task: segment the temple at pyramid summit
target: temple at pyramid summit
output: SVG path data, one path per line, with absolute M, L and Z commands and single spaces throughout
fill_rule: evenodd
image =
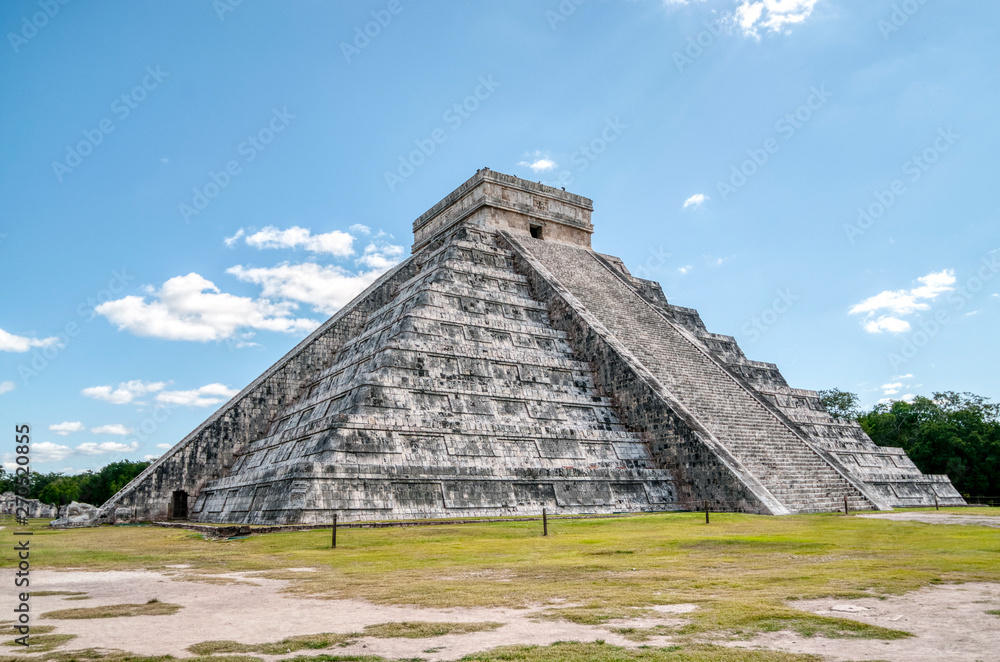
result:
M 484 168 L 415 220 L 412 254 L 382 276 L 103 505 L 98 516 L 103 521 L 178 519 L 243 524 L 326 524 L 337 515 L 341 521 L 533 515 L 672 511 L 702 508 L 776 515 L 842 510 L 883 510 L 901 506 L 965 503 L 946 476 L 922 474 L 900 448 L 877 447 L 854 421 L 835 420 L 824 410 L 816 392 L 789 387 L 776 365 L 748 359 L 732 337 L 707 331 L 696 310 L 670 304 L 658 283 L 632 276 L 622 260 L 593 250 L 592 200 Z

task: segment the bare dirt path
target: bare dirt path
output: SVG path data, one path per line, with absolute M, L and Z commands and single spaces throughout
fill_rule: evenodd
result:
M 884 519 L 896 521 L 910 521 L 931 524 L 951 524 L 984 526 L 1000 528 L 1000 517 L 992 516 L 960 515 L 962 514 L 918 512 L 916 513 L 895 512 L 891 513 L 867 514 L 854 515 L 857 517 L 876 519 Z
M 1000 617 L 986 613 L 991 610 L 1000 610 L 1000 584 L 971 583 L 929 587 L 900 596 L 885 599 L 871 598 L 856 600 L 814 600 L 789 602 L 791 607 L 819 614 L 855 620 L 883 627 L 911 632 L 915 637 L 889 641 L 846 639 L 805 638 L 790 632 L 770 633 L 736 645 L 822 655 L 832 662 L 871 660 L 885 660 L 891 662 L 997 662 L 1000 658 Z
M 232 640 L 243 643 L 272 643 L 294 635 L 359 632 L 366 625 L 400 621 L 501 622 L 505 626 L 493 631 L 419 639 L 362 637 L 353 645 L 331 651 L 339 654 L 360 653 L 390 657 L 422 657 L 428 660 L 451 660 L 473 652 L 511 644 L 550 644 L 557 641 L 594 641 L 600 638 L 615 645 L 636 645 L 604 628 L 536 618 L 540 609 L 526 610 L 481 608 L 439 609 L 375 605 L 359 600 L 327 600 L 303 598 L 279 592 L 288 582 L 253 577 L 251 573 L 224 575 L 239 583 L 223 584 L 197 582 L 149 571 L 69 572 L 32 571 L 32 590 L 86 592 L 90 599 L 66 601 L 63 596 L 41 596 L 31 599 L 35 625 L 56 625 L 58 633 L 79 635 L 61 649 L 73 650 L 91 647 L 119 649 L 145 655 L 171 654 L 180 657 L 192 656 L 186 647 L 206 640 Z M 52 610 L 129 603 L 143 603 L 153 598 L 184 607 L 173 615 L 77 620 L 37 619 L 41 613 Z M 662 620 L 637 623 L 642 626 L 683 624 L 675 614 L 666 614 Z M 6 591 L 0 604 L 1 612 L 10 613 L 14 603 Z
M 79 635 L 61 650 L 76 650 L 90 647 L 119 649 L 143 655 L 169 654 L 188 658 L 187 646 L 207 640 L 232 640 L 244 643 L 270 643 L 295 635 L 360 632 L 366 625 L 400 621 L 499 622 L 505 625 L 493 631 L 418 639 L 361 637 L 349 647 L 330 649 L 330 654 L 365 654 L 396 658 L 421 657 L 429 661 L 453 660 L 470 653 L 513 644 L 549 644 L 559 641 L 594 641 L 600 639 L 620 646 L 638 646 L 608 628 L 684 624 L 684 614 L 698 608 L 693 605 L 662 606 L 662 617 L 589 626 L 538 618 L 540 608 L 521 610 L 500 608 L 444 609 L 375 605 L 359 600 L 326 600 L 305 598 L 281 592 L 288 582 L 257 577 L 250 573 L 223 575 L 236 583 L 222 584 L 186 580 L 184 566 L 177 566 L 174 574 L 144 571 L 43 571 L 32 572 L 32 590 L 85 592 L 90 599 L 69 601 L 58 595 L 32 597 L 33 624 L 56 625 L 58 633 Z M 997 662 L 1000 658 L 1000 617 L 986 613 L 1000 608 L 1000 584 L 937 585 L 899 597 L 845 601 L 818 600 L 790 602 L 792 608 L 856 620 L 915 633 L 913 638 L 886 642 L 874 640 L 807 638 L 788 632 L 772 633 L 741 642 L 719 641 L 730 645 L 819 654 L 832 662 L 851 660 Z M 174 615 L 80 620 L 38 619 L 40 613 L 61 609 L 144 602 L 154 599 L 183 606 Z M 3 591 L 0 611 L 11 613 L 13 596 Z M 656 646 L 669 645 L 670 637 L 655 637 L 644 644 Z

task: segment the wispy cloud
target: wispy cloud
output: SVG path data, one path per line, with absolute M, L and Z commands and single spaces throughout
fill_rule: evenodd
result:
M 158 392 L 165 388 L 167 382 L 145 382 L 141 380 L 131 380 L 131 381 L 119 383 L 116 387 L 108 385 L 83 388 L 81 392 L 83 396 L 115 404 L 129 404 L 146 395 Z
M 252 247 L 260 249 L 287 249 L 302 248 L 313 253 L 344 257 L 353 254 L 353 246 L 354 236 L 346 232 L 336 231 L 313 235 L 310 229 L 296 226 L 283 230 L 277 228 L 273 226 L 267 226 L 261 230 L 245 236 L 245 243 Z
M 74 432 L 84 431 L 85 427 L 82 422 L 76 421 L 73 422 L 67 421 L 60 423 L 51 425 L 47 428 L 55 434 L 61 436 L 66 436 Z
M 52 442 L 45 441 L 33 443 L 31 448 L 32 452 L 32 460 L 39 463 L 60 462 L 72 456 L 95 456 L 113 453 L 131 453 L 138 450 L 139 443 L 134 441 L 127 444 L 116 442 L 88 442 L 72 447 Z
M 39 348 L 59 344 L 59 338 L 53 337 L 38 339 L 16 335 L 0 329 L 0 351 L 19 353 L 26 352 L 33 348 Z
M 947 269 L 940 272 L 933 272 L 916 280 L 919 285 L 910 289 L 900 290 L 886 290 L 857 304 L 850 309 L 849 315 L 865 315 L 864 329 L 870 333 L 904 333 L 911 329 L 910 323 L 902 318 L 930 308 L 929 303 L 943 294 L 954 290 L 955 278 L 953 270 Z
M 733 16 L 735 22 L 744 35 L 756 38 L 763 32 L 786 33 L 790 31 L 791 26 L 803 23 L 812 13 L 817 0 L 744 0 L 737 8 Z
M 534 173 L 545 172 L 558 167 L 558 164 L 552 160 L 547 158 L 540 158 L 533 161 L 523 161 L 518 163 L 519 166 L 530 168 Z
M 160 403 L 180 406 L 203 407 L 221 404 L 240 392 L 218 383 L 213 383 L 196 389 L 184 391 L 171 391 L 165 390 L 157 394 L 156 399 Z
M 0 384 L 0 394 L 3 394 L 12 391 L 16 388 L 16 384 L 11 381 L 2 381 Z
M 133 431 L 122 424 L 110 424 L 106 425 L 100 426 L 91 429 L 91 432 L 95 434 L 107 434 L 124 436 L 129 434 Z
M 242 281 L 257 284 L 262 288 L 262 295 L 270 299 L 290 300 L 307 304 L 323 314 L 333 314 L 359 294 L 402 257 L 403 250 L 402 246 L 372 244 L 367 245 L 357 263 L 368 270 L 357 273 L 353 273 L 337 265 L 321 265 L 311 262 L 294 264 L 285 263 L 272 267 L 248 267 L 237 265 L 226 271 Z
M 684 201 L 682 208 L 695 207 L 700 207 L 705 201 L 709 199 L 706 195 L 701 193 L 698 193 L 691 196 Z

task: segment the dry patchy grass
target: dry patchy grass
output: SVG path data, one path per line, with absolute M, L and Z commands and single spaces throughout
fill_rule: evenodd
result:
M 142 616 L 171 615 L 180 609 L 181 605 L 159 602 L 155 598 L 143 604 L 127 604 L 111 605 L 88 608 L 65 609 L 42 613 L 41 618 L 62 620 L 128 617 Z
M 424 638 L 455 634 L 465 634 L 493 630 L 503 626 L 503 623 L 493 622 L 431 622 L 416 621 L 412 622 L 391 622 L 366 626 L 363 630 L 363 635 L 381 638 Z
M 27 654 L 33 654 L 51 651 L 77 637 L 75 634 L 38 634 L 32 633 L 28 640 L 29 644 L 27 647 L 19 645 L 13 640 L 5 642 L 3 646 L 14 647 L 20 652 Z
M 245 644 L 233 641 L 205 641 L 190 646 L 186 649 L 198 655 L 208 656 L 218 653 L 257 653 L 271 655 L 278 655 L 304 649 L 322 649 L 337 645 L 346 645 L 359 635 L 351 634 L 322 633 L 313 635 L 305 635 L 290 637 L 274 643 L 254 644 Z
M 1000 542 L 994 530 L 975 526 L 951 527 L 850 517 L 833 514 L 774 517 L 718 513 L 707 526 L 697 513 L 670 513 L 611 519 L 550 521 L 550 536 L 541 538 L 539 522 L 513 522 L 425 527 L 341 530 L 336 551 L 329 548 L 329 530 L 271 534 L 230 541 L 208 541 L 183 530 L 152 527 L 106 527 L 58 531 L 35 526 L 37 543 L 46 548 L 47 566 L 102 570 L 144 569 L 177 572 L 167 566 L 182 558 L 193 567 L 183 573 L 205 577 L 231 572 L 259 571 L 262 577 L 289 580 L 288 590 L 305 597 L 365 599 L 378 604 L 400 604 L 439 608 L 472 607 L 512 607 L 574 605 L 560 615 L 582 622 L 601 622 L 659 604 L 694 603 L 702 608 L 689 615 L 688 635 L 727 631 L 741 635 L 780 628 L 825 635 L 895 638 L 906 633 L 859 625 L 852 620 L 822 617 L 788 608 L 786 600 L 829 597 L 844 599 L 900 594 L 939 582 L 1000 581 Z M 963 515 L 999 509 L 946 509 Z M 315 567 L 309 574 L 286 570 L 299 567 Z

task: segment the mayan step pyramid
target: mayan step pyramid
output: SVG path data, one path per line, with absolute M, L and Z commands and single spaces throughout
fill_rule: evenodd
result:
M 619 259 L 592 251 L 591 199 L 483 169 L 415 221 L 412 255 L 385 274 L 101 507 L 104 520 L 186 518 L 199 521 L 259 524 L 324 524 L 337 515 L 341 521 L 526 515 L 663 511 L 704 507 L 776 515 L 854 509 L 887 509 L 898 506 L 964 503 L 946 476 L 923 475 L 899 448 L 876 447 L 856 423 L 830 418 L 815 392 L 790 388 L 775 365 L 746 359 L 733 337 L 708 332 L 695 310 L 669 304 L 658 283 L 633 277 Z

